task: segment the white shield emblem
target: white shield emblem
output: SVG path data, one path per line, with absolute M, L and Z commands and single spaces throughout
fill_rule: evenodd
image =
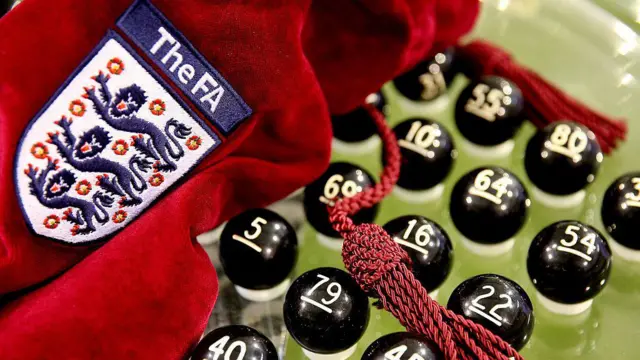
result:
M 67 243 L 80 244 L 107 239 L 113 233 L 132 221 L 157 198 L 219 144 L 220 140 L 206 123 L 196 115 L 188 106 L 124 41 L 112 33 L 97 47 L 95 51 L 40 112 L 25 131 L 17 152 L 16 167 L 16 183 L 18 195 L 27 221 L 35 233 Z

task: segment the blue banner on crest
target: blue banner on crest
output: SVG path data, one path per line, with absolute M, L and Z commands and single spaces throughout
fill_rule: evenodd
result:
M 133 5 L 120 19 L 117 25 L 154 63 L 184 94 L 221 132 L 227 135 L 242 121 L 251 115 L 251 109 L 227 82 L 171 23 L 152 5 L 147 1 L 142 0 Z

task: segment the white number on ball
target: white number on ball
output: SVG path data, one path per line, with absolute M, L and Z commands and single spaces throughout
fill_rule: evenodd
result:
M 634 185 L 634 189 L 636 192 L 636 194 L 631 193 L 626 193 L 625 196 L 626 200 L 625 201 L 626 205 L 636 207 L 640 207 L 640 178 L 635 177 L 631 179 Z
M 427 124 L 423 125 L 420 121 L 414 121 L 412 124 L 410 129 L 404 139 L 399 139 L 398 144 L 399 146 L 418 153 L 426 157 L 430 153 L 426 150 L 433 145 L 442 132 L 436 126 Z
M 408 349 L 409 348 L 405 345 L 401 345 L 399 346 L 394 348 L 386 352 L 385 355 L 384 360 L 403 360 L 404 355 Z M 424 357 L 414 352 L 408 360 L 424 360 Z
M 477 314 L 490 321 L 496 325 L 501 327 L 503 318 L 497 312 L 498 310 L 512 307 L 513 305 L 511 297 L 507 294 L 500 294 L 499 297 L 501 299 L 506 299 L 504 303 L 494 305 L 489 311 L 490 312 L 485 312 L 486 308 L 480 301 L 486 298 L 493 296 L 496 292 L 494 287 L 490 285 L 486 285 L 481 288 L 489 292 L 480 295 L 471 301 L 471 305 L 467 308 L 471 311 Z
M 559 154 L 569 157 L 575 162 L 579 162 L 582 158 L 580 154 L 585 150 L 588 144 L 588 139 L 587 134 L 578 128 L 573 130 L 568 124 L 558 124 L 555 128 L 550 137 L 549 142 L 545 142 L 544 146 L 548 149 Z
M 498 205 L 502 203 L 502 196 L 508 193 L 508 186 L 514 182 L 507 176 L 503 176 L 493 181 L 492 178 L 496 173 L 488 168 L 478 173 L 474 181 L 474 185 L 469 190 L 470 194 L 484 198 Z M 493 194 L 487 191 L 491 188 L 496 191 Z
M 426 73 L 419 76 L 419 82 L 423 85 L 424 89 L 420 97 L 424 100 L 431 100 L 433 99 L 446 90 L 446 83 L 442 72 L 438 71 L 437 73 Z
M 337 174 L 330 177 L 326 183 L 324 189 L 324 196 L 320 196 L 320 201 L 326 204 L 333 206 L 334 204 L 333 199 L 337 197 L 341 193 L 345 197 L 352 197 L 357 194 L 361 190 L 357 183 L 351 180 L 344 181 L 344 176 Z
M 330 299 L 321 298 L 319 302 L 310 298 L 310 297 L 319 287 L 331 280 L 326 276 L 317 273 L 317 277 L 322 279 L 312 287 L 306 294 L 306 296 L 301 296 L 301 300 L 319 308 L 329 313 L 332 313 L 332 309 L 325 305 L 330 305 L 336 301 L 337 301 L 340 296 L 342 289 L 340 284 L 336 282 L 331 282 L 326 288 L 326 292 L 330 297 Z
M 238 348 L 238 355 L 233 360 L 243 360 L 246 352 L 246 344 L 239 340 L 234 342 L 228 347 L 226 351 L 224 349 L 226 345 L 230 338 L 229 336 L 224 336 L 218 340 L 213 344 L 209 347 L 209 351 L 214 353 L 212 360 L 218 360 L 220 356 L 224 354 L 223 360 L 232 360 L 231 357 L 235 349 Z
M 465 111 L 475 115 L 487 121 L 492 122 L 496 120 L 496 116 L 500 111 L 502 102 L 505 95 L 500 89 L 491 88 L 485 84 L 481 83 L 476 85 L 472 92 L 474 99 L 469 99 L 465 107 Z
M 577 232 L 580 230 L 580 227 L 573 225 L 568 225 L 565 230 L 565 234 L 571 236 L 570 240 L 562 239 L 560 241 L 561 246 L 557 246 L 557 250 L 569 253 L 580 257 L 590 262 L 593 259 L 589 256 L 597 249 L 595 244 L 596 236 L 594 233 L 589 233 L 580 240 L 580 244 L 584 246 L 587 250 L 583 252 L 574 248 L 578 242 L 579 236 Z
M 261 217 L 257 217 L 252 221 L 251 226 L 256 230 L 252 233 L 250 233 L 246 230 L 244 231 L 244 235 L 246 239 L 253 240 L 260 236 L 262 230 L 262 226 L 260 225 L 266 225 L 267 221 Z

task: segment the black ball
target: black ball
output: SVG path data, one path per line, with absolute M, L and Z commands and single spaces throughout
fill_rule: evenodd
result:
M 453 251 L 452 244 L 446 232 L 436 223 L 422 216 L 416 215 L 409 215 L 393 219 L 383 226 L 384 230 L 408 253 L 412 261 L 412 270 L 415 276 L 428 291 L 436 290 L 446 279 L 450 272 L 453 261 Z
M 528 142 L 525 155 L 525 167 L 528 177 L 535 186 L 546 193 L 557 195 L 567 195 L 575 193 L 583 189 L 594 180 L 603 159 L 603 154 L 594 134 L 584 126 L 575 122 L 564 121 L 552 123 L 536 133 Z
M 333 206 L 336 199 L 347 197 L 351 197 L 360 192 L 375 185 L 375 181 L 371 175 L 363 169 L 350 163 L 339 162 L 330 164 L 327 170 L 316 180 L 305 188 L 303 202 L 306 218 L 316 231 L 327 236 L 336 238 L 340 236 L 332 227 L 329 221 L 329 214 L 328 207 Z M 362 210 L 351 217 L 356 224 L 367 222 L 372 222 L 377 214 L 378 205 Z
M 347 143 L 356 143 L 364 141 L 377 134 L 377 128 L 373 120 L 366 109 L 360 107 L 348 113 L 340 115 L 332 115 L 332 119 L 333 137 Z M 365 103 L 373 105 L 386 116 L 386 101 L 382 93 L 379 91 L 366 97 Z
M 387 360 L 391 359 L 408 360 L 444 360 L 445 358 L 443 354 L 435 343 L 421 336 L 405 332 L 398 332 L 382 336 L 374 341 L 365 351 L 361 360 Z
M 271 210 L 265 209 L 253 209 L 244 212 L 232 218 L 226 225 L 220 237 L 220 259 L 225 272 L 233 284 L 250 290 L 260 290 L 272 288 L 282 282 L 288 277 L 295 265 L 297 256 L 297 239 L 296 232 L 286 220 Z
M 232 325 L 219 328 L 212 331 L 203 337 L 192 353 L 190 359 L 193 360 L 211 360 L 234 359 L 257 360 L 279 360 L 277 351 L 272 342 L 265 336 L 256 330 L 246 326 L 240 325 Z
M 611 254 L 609 246 L 603 236 L 595 229 L 588 225 L 575 221 L 560 221 L 546 227 L 535 237 L 529 249 L 527 261 L 527 267 L 529 275 L 536 289 L 545 297 L 556 302 L 564 304 L 576 304 L 592 299 L 600 292 L 608 280 L 611 269 Z
M 484 326 L 510 344 L 514 349 L 519 350 L 529 341 L 534 325 L 534 315 L 531 300 L 523 289 L 515 282 L 502 276 L 493 274 L 486 274 L 473 277 L 465 281 L 454 290 L 447 304 L 448 309 Z
M 495 76 L 484 76 L 480 80 L 471 82 L 461 93 L 457 101 L 455 111 L 455 122 L 462 135 L 471 142 L 483 146 L 493 146 L 501 144 L 513 138 L 523 121 L 524 99 L 520 90 L 515 84 L 503 78 Z
M 603 200 L 601 212 L 603 223 L 606 229 L 615 241 L 627 248 L 634 250 L 640 250 L 640 241 L 637 230 L 640 223 L 640 172 L 632 172 L 624 175 L 615 180 L 606 191 Z
M 447 88 L 454 78 L 457 72 L 454 66 L 454 59 L 455 55 L 454 48 L 449 48 L 443 52 L 436 54 L 433 58 L 418 64 L 414 68 L 393 80 L 394 85 L 399 92 L 407 98 L 416 101 L 430 101 L 435 99 L 447 92 Z
M 305 273 L 296 279 L 292 284 L 286 295 L 284 305 L 284 322 L 290 334 L 304 349 L 319 354 L 334 354 L 348 349 L 355 345 L 364 333 L 369 322 L 369 302 L 367 296 L 350 275 L 342 270 L 326 267 L 312 270 Z
M 465 175 L 457 182 L 452 191 L 450 206 L 450 212 L 453 222 L 458 230 L 468 239 L 475 242 L 487 244 L 496 244 L 507 240 L 514 236 L 522 227 L 525 223 L 530 202 L 528 195 L 521 182 L 515 175 L 504 169 L 497 167 L 482 167 L 471 171 Z
M 451 171 L 455 156 L 455 148 L 451 137 L 446 129 L 437 122 L 425 119 L 414 118 L 403 122 L 395 126 L 393 130 L 401 150 L 402 160 L 400 175 L 397 185 L 407 190 L 427 190 L 441 183 Z

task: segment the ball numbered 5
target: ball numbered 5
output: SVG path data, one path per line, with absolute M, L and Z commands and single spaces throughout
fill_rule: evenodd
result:
M 525 168 L 528 176 L 533 184 L 542 191 L 554 195 L 568 195 L 578 192 L 594 181 L 603 158 L 602 152 L 593 132 L 581 124 L 568 121 L 563 121 L 551 124 L 536 133 L 528 142 L 525 155 Z
M 495 76 L 486 76 L 477 81 L 470 83 L 461 93 L 458 99 L 455 110 L 455 122 L 462 135 L 472 143 L 484 146 L 493 146 L 501 144 L 513 138 L 523 121 L 522 112 L 524 108 L 524 100 L 520 90 L 516 85 L 506 79 Z
M 448 86 L 456 75 L 456 71 L 453 65 L 455 53 L 454 48 L 449 48 L 443 52 L 436 54 L 433 58 L 418 64 L 411 70 L 393 80 L 394 85 L 399 92 L 407 98 L 416 101 L 431 101 L 446 93 Z
M 219 328 L 212 331 L 203 337 L 192 353 L 190 359 L 193 360 L 228 360 L 245 359 L 278 360 L 278 354 L 274 345 L 266 336 L 254 329 L 243 325 L 232 325 Z
M 451 137 L 447 130 L 439 123 L 427 119 L 413 118 L 405 121 L 395 126 L 393 130 L 398 142 L 401 151 L 402 159 L 400 174 L 397 184 L 402 188 L 410 190 L 427 190 L 441 183 L 451 171 L 455 155 L 455 148 Z
M 286 220 L 276 213 L 267 209 L 253 209 L 244 212 L 231 219 L 226 225 L 220 237 L 220 259 L 226 274 L 234 285 L 243 289 L 256 290 L 264 290 L 272 288 L 285 281 L 295 265 L 297 254 L 297 238 L 295 230 Z M 276 296 L 283 294 L 286 289 L 286 283 L 282 290 L 272 295 Z
M 303 202 L 306 217 L 314 229 L 320 233 L 329 237 L 337 238 L 339 235 L 332 227 L 329 221 L 329 216 L 328 207 L 332 207 L 337 199 L 348 197 L 352 197 L 358 193 L 375 185 L 375 181 L 371 175 L 363 169 L 353 164 L 343 162 L 331 163 L 323 175 L 305 188 Z M 377 214 L 378 207 L 376 206 L 362 210 L 351 217 L 355 223 L 372 222 Z

